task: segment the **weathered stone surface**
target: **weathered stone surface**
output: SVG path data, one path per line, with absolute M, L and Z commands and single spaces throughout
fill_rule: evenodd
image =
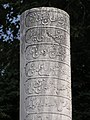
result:
M 69 15 L 64 11 L 56 8 L 48 7 L 42 7 L 40 8 L 35 8 L 25 11 L 21 16 L 21 20 L 20 24 L 21 28 L 20 33 L 21 38 L 20 45 L 20 120 L 70 120 L 72 119 L 71 112 L 72 111 L 71 106 L 71 78 L 70 57 L 70 30 Z

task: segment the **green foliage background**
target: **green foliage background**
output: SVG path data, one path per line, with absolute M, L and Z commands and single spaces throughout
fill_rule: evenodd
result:
M 73 102 L 72 100 L 73 106 L 73 120 L 90 120 L 90 68 L 90 36 L 89 38 L 90 30 L 90 0 L 0 0 L 0 120 L 19 120 L 19 80 L 20 82 L 19 73 L 19 44 L 20 43 L 19 36 L 19 32 L 20 28 L 19 23 L 20 25 L 19 15 L 24 11 L 31 8 L 36 7 L 47 6 L 56 7 L 64 10 L 68 12 L 70 16 L 71 26 L 71 55 L 72 75 L 72 96 Z

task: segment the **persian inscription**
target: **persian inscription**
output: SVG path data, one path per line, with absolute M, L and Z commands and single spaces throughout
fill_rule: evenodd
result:
M 63 79 L 58 80 L 60 79 L 51 78 L 53 79 L 47 78 L 43 77 L 45 78 L 40 77 L 42 78 L 29 79 L 25 81 L 25 91 L 27 95 L 52 95 L 65 97 L 69 99 L 71 99 L 71 92 L 70 94 L 71 90 L 70 92 L 71 84 L 69 82 L 71 81 L 67 81 Z
M 42 60 L 51 60 L 49 59 L 56 61 L 65 63 L 69 65 L 70 66 L 69 60 L 70 62 L 70 56 L 69 51 L 66 47 L 62 46 L 58 45 L 60 46 L 55 45 L 51 45 L 43 44 L 44 45 L 40 44 L 40 46 L 38 43 L 37 45 L 29 46 L 28 45 L 25 51 L 25 56 L 27 60 L 35 60 L 33 59 Z
M 65 120 L 71 120 L 71 117 L 63 114 L 56 114 L 48 113 L 50 114 L 45 113 L 43 114 L 33 114 L 35 115 L 30 114 L 26 115 L 26 119 L 24 120 L 62 120 L 60 119 Z
M 36 28 L 31 28 L 26 31 L 26 43 L 32 44 L 43 43 L 49 43 L 53 44 L 64 45 L 68 47 L 69 45 L 70 47 L 69 42 L 69 34 L 68 34 L 63 30 L 59 28 L 53 28 L 47 27 L 49 28 L 39 27 L 34 27 Z
M 61 13 L 61 14 L 57 12 L 54 12 L 54 15 L 53 13 L 49 11 L 50 12 L 46 11 L 42 12 L 43 11 L 36 12 L 38 11 L 33 11 L 35 12 L 29 12 L 26 16 L 25 23 L 26 27 L 30 27 L 41 26 L 45 27 L 43 26 L 48 27 L 50 26 L 55 27 L 62 27 L 60 28 L 65 29 L 69 34 L 69 19 L 66 15 Z
M 55 76 L 59 78 L 60 76 L 65 75 L 69 76 L 70 74 L 70 67 L 66 64 L 61 63 L 57 62 L 54 62 L 46 60 L 47 61 L 43 60 L 45 61 L 38 61 L 32 62 L 28 62 L 25 67 L 25 73 L 27 77 L 35 77 L 42 76 L 46 76 L 50 77 L 51 76 Z
M 45 112 L 49 112 L 48 113 L 50 112 L 55 113 L 53 112 L 58 113 L 64 113 L 65 110 L 67 112 L 65 114 L 70 116 L 70 107 L 71 101 L 70 100 L 63 97 L 51 96 L 30 96 L 32 97 L 27 97 L 25 100 L 25 108 L 28 114 L 29 113 L 39 113 L 43 112 L 41 113 Z
M 21 62 L 20 69 L 21 70 L 20 81 L 20 120 L 70 120 L 72 119 L 71 114 L 72 109 L 71 106 L 71 78 L 70 57 L 70 30 L 69 15 L 64 11 L 56 8 L 48 7 L 41 7 L 39 8 L 35 8 L 25 11 L 21 16 L 21 34 L 20 51 L 22 54 L 20 57 Z
M 44 45 L 40 44 L 42 45 L 36 44 L 38 45 L 29 46 L 27 47 L 25 52 L 27 60 L 28 59 L 32 59 L 30 58 L 29 58 L 31 54 L 33 60 L 34 58 L 38 58 L 41 54 L 43 56 L 47 56 L 48 53 L 49 55 L 48 54 L 49 58 L 56 58 L 56 56 L 64 55 L 67 56 L 65 55 L 69 56 L 68 52 L 69 53 L 67 48 L 66 50 L 66 48 L 62 46 L 52 45 L 42 44 Z M 66 53 L 67 51 L 67 55 Z

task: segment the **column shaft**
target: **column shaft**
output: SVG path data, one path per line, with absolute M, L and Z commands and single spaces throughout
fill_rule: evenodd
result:
M 56 8 L 48 7 L 42 7 L 40 8 L 35 8 L 25 11 L 21 16 L 21 20 L 20 24 L 21 28 L 20 33 L 21 38 L 20 45 L 20 120 L 71 120 L 72 116 L 71 115 L 71 77 L 70 56 L 70 30 L 69 15 L 64 11 Z

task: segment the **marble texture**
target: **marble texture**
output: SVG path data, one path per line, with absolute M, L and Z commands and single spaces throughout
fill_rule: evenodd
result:
M 22 13 L 20 20 L 20 73 L 20 120 L 72 120 L 71 88 L 71 75 L 70 54 L 70 24 L 69 15 L 64 11 L 56 8 L 50 7 L 41 7 L 37 8 L 34 8 L 26 11 Z

